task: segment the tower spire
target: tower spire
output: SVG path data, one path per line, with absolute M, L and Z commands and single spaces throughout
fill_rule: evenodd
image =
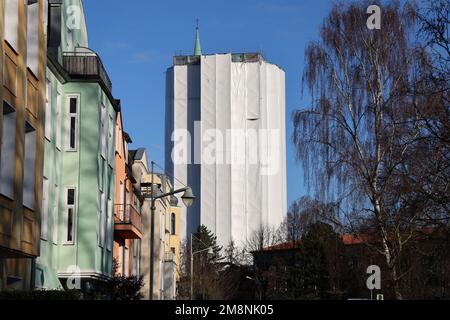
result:
M 196 38 L 195 43 L 194 54 L 195 56 L 199 56 L 202 55 L 201 47 L 200 42 L 199 22 L 199 21 L 198 17 L 196 20 Z

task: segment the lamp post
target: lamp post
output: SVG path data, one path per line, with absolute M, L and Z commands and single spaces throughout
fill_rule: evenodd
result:
M 197 238 L 196 239 L 204 244 L 201 240 L 193 235 L 193 233 L 191 233 L 190 236 L 190 300 L 193 300 L 193 261 L 194 255 L 205 251 L 208 251 L 208 255 L 214 255 L 213 249 L 210 245 L 208 248 L 193 252 L 193 237 Z
M 153 160 L 151 163 L 151 179 L 150 194 L 146 194 L 145 197 L 146 199 L 150 199 L 151 203 L 151 215 L 150 254 L 150 278 L 149 299 L 153 301 L 154 277 L 154 228 L 156 205 L 156 200 L 175 195 L 184 192 L 181 198 L 183 202 L 186 207 L 190 207 L 193 203 L 195 199 L 192 189 L 188 186 L 169 192 L 156 195 L 154 192 L 155 188 L 154 187 L 154 167 L 156 163 Z

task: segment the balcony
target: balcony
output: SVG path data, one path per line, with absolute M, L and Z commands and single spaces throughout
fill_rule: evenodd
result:
M 98 81 L 101 85 L 111 93 L 112 93 L 112 83 L 106 71 L 100 58 L 96 53 L 91 50 L 87 48 L 76 48 L 76 52 L 63 52 L 63 67 L 67 72 L 73 79 L 88 80 Z
M 132 206 L 128 204 L 127 205 L 119 204 L 115 204 L 115 213 L 114 218 L 115 222 L 114 231 L 114 236 L 116 240 L 129 239 L 142 239 L 142 221 L 140 213 Z
M 176 257 L 174 253 L 172 252 L 165 252 L 164 255 L 164 262 L 171 262 L 176 263 Z

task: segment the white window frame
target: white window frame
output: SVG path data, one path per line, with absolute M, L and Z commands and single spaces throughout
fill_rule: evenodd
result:
M 61 129 L 62 119 L 62 95 L 60 91 L 58 89 L 57 93 L 57 97 L 56 101 L 57 101 L 55 113 L 56 115 L 56 126 L 55 131 L 56 148 L 61 151 L 62 135 Z
M 76 243 L 77 233 L 77 225 L 78 209 L 77 205 L 78 201 L 78 197 L 77 188 L 74 186 L 67 186 L 63 189 L 65 190 L 64 195 L 64 208 L 63 227 L 64 225 L 63 234 L 63 239 L 62 243 L 65 245 L 73 245 Z M 72 209 L 72 239 L 70 242 L 68 239 L 68 213 L 69 209 Z M 74 204 L 68 204 L 68 191 L 72 189 L 74 190 Z
M 112 250 L 113 238 L 113 230 L 112 226 L 113 226 L 112 222 L 113 210 L 113 202 L 111 198 L 109 198 L 107 202 L 107 217 L 106 221 L 107 225 L 106 231 L 107 229 L 107 238 L 106 236 L 107 242 L 106 247 L 108 251 L 111 251 Z
M 115 148 L 119 155 L 119 157 L 123 156 L 120 154 L 124 151 L 122 149 L 121 151 L 120 138 L 121 136 L 124 137 L 121 134 L 121 130 L 120 126 L 116 124 L 116 133 L 115 144 Z
M 45 115 L 45 138 L 49 141 L 51 141 L 51 129 L 52 109 L 52 83 L 51 79 L 47 78 L 46 81 L 46 94 Z
M 118 265 L 118 273 L 121 275 L 123 275 L 123 248 L 125 247 L 119 244 L 118 257 L 117 263 Z
M 124 267 L 124 271 L 123 275 L 126 277 L 130 276 L 129 275 L 129 248 L 125 245 L 123 248 L 123 257 L 124 262 L 123 263 Z
M 80 103 L 80 94 L 68 94 L 66 97 L 66 109 L 67 115 L 66 132 L 65 143 L 66 147 L 65 150 L 69 152 L 77 152 L 79 145 L 79 125 Z M 75 129 L 74 142 L 75 146 L 73 147 L 70 146 L 71 124 L 71 119 L 75 117 Z M 76 113 L 70 113 L 70 102 L 72 98 L 77 98 L 77 108 Z
M 98 245 L 102 248 L 104 247 L 105 239 L 105 217 L 106 201 L 105 194 L 104 192 L 100 192 L 100 201 L 99 205 L 98 222 L 98 228 L 99 232 L 98 233 Z
M 108 155 L 108 163 L 111 167 L 112 165 L 114 160 L 115 154 L 114 132 L 114 120 L 112 115 L 110 113 L 109 115 L 108 134 L 108 148 L 109 146 Z
M 49 205 L 49 194 L 50 196 L 49 187 L 49 182 L 48 178 L 44 176 L 43 179 L 42 201 L 41 222 L 41 239 L 45 241 L 49 240 L 48 239 L 48 227 Z
M 99 132 L 99 149 L 101 157 L 106 160 L 106 124 L 106 107 L 103 101 L 100 105 L 100 119 L 99 123 L 100 125 Z
M 53 206 L 52 210 L 53 214 L 53 230 L 52 239 L 54 244 L 58 244 L 58 240 L 59 220 L 59 187 L 56 183 L 54 186 L 54 191 Z

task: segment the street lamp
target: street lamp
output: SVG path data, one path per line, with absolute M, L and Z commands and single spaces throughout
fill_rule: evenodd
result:
M 209 256 L 213 256 L 214 254 L 213 248 L 210 246 L 205 249 L 200 250 L 195 252 L 193 252 L 193 238 L 197 238 L 196 239 L 204 244 L 201 240 L 192 233 L 190 235 L 190 300 L 193 300 L 193 261 L 194 255 L 203 252 L 208 251 L 207 254 Z
M 184 192 L 183 196 L 181 198 L 183 202 L 186 207 L 191 207 L 195 199 L 195 197 L 193 193 L 191 188 L 189 187 L 187 187 L 187 188 Z
M 156 164 L 153 160 L 151 163 L 151 185 L 149 194 L 145 194 L 145 198 L 151 200 L 151 224 L 150 247 L 150 278 L 149 299 L 152 300 L 153 298 L 154 276 L 154 225 L 155 221 L 156 201 L 157 199 L 161 199 L 166 197 L 170 197 L 170 205 L 177 205 L 178 201 L 175 195 L 184 192 L 183 196 L 181 197 L 185 206 L 188 207 L 192 206 L 195 199 L 192 189 L 188 186 L 175 190 L 165 193 L 157 194 L 153 192 L 155 191 L 154 184 L 154 165 Z

